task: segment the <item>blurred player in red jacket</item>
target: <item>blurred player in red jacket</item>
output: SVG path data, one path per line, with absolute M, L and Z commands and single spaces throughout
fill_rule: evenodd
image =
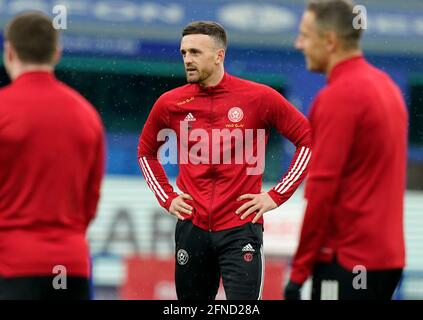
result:
M 309 275 L 313 276 L 312 299 L 390 299 L 399 281 L 405 262 L 405 249 L 403 229 L 403 204 L 406 176 L 407 136 L 407 110 L 400 91 L 389 76 L 366 61 L 359 47 L 361 32 L 360 23 L 353 12 L 353 4 L 346 0 L 311 0 L 303 16 L 296 47 L 304 53 L 308 70 L 327 74 L 328 85 L 315 98 L 309 117 L 312 128 L 313 142 L 313 152 L 305 194 L 307 204 L 298 248 L 292 264 L 292 272 L 285 293 L 287 299 L 299 298 L 299 289 Z
M 225 30 L 216 22 L 194 22 L 185 27 L 182 34 L 181 51 L 185 66 L 188 84 L 165 93 L 156 102 L 142 131 L 138 153 L 140 166 L 147 182 L 160 204 L 179 219 L 176 228 L 176 291 L 179 299 L 215 299 L 221 275 L 227 299 L 261 299 L 264 268 L 262 246 L 263 214 L 285 202 L 294 192 L 306 175 L 308 162 L 311 155 L 311 135 L 308 121 L 301 113 L 277 92 L 268 86 L 241 79 L 225 73 L 223 66 L 227 42 Z M 264 150 L 271 126 L 275 128 L 297 147 L 290 169 L 277 185 L 267 192 L 262 192 L 262 176 L 264 168 Z M 183 194 L 178 195 L 169 183 L 157 154 L 160 147 L 165 148 L 166 129 L 177 137 L 178 150 L 169 150 L 174 156 L 179 155 L 179 173 L 177 184 Z
M 89 252 L 86 237 L 87 228 L 95 215 L 104 168 L 104 135 L 101 119 L 93 107 L 81 95 L 56 79 L 53 72 L 60 55 L 57 30 L 53 28 L 51 18 L 40 13 L 31 12 L 18 15 L 6 26 L 4 37 L 4 64 L 13 83 L 0 90 L 0 299 L 89 299 Z

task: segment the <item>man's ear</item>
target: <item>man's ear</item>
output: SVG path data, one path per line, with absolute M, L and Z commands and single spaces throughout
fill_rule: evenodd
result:
M 53 63 L 54 65 L 58 64 L 62 56 L 63 48 L 61 45 L 58 45 L 56 48 L 56 49 L 53 56 Z
M 222 48 L 217 50 L 217 54 L 215 62 L 216 64 L 223 63 L 225 56 L 225 49 Z
M 339 45 L 339 39 L 337 34 L 333 31 L 327 31 L 324 36 L 326 44 L 326 48 L 327 52 L 332 53 L 336 51 Z
M 9 62 L 14 60 L 16 56 L 16 51 L 13 47 L 9 41 L 5 41 L 4 44 L 3 49 L 4 47 L 4 55 L 7 60 Z

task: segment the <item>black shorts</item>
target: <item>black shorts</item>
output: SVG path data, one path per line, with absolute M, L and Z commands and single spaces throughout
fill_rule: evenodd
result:
M 68 276 L 66 282 L 60 283 L 60 287 L 54 285 L 54 276 L 35 276 L 31 277 L 22 277 L 0 278 L 0 300 L 86 300 L 90 299 L 90 285 L 89 278 Z
M 390 300 L 400 280 L 402 273 L 402 269 L 378 270 L 367 271 L 359 265 L 354 272 L 348 270 L 343 267 L 335 260 L 331 263 L 319 263 L 314 267 L 312 282 L 312 289 L 311 300 Z
M 178 300 L 215 300 L 221 277 L 227 300 L 252 300 L 261 299 L 264 276 L 264 258 L 262 246 L 263 242 L 263 225 L 247 223 L 242 226 L 216 232 L 206 231 L 195 226 L 188 220 L 182 221 L 178 220 L 175 232 L 176 249 L 175 254 L 175 281 Z

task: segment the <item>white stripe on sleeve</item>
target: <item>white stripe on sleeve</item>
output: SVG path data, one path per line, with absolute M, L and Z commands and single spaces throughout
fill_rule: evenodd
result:
M 290 171 L 289 176 L 282 184 L 282 185 L 277 187 L 276 191 L 280 193 L 281 194 L 286 192 L 282 190 L 286 190 L 286 186 L 289 185 L 289 186 L 298 179 L 298 172 L 302 173 L 305 169 L 304 164 L 303 166 L 304 161 L 309 162 L 306 160 L 310 157 L 309 156 L 311 153 L 309 148 L 305 148 L 303 153 L 299 155 L 296 162 L 296 166 L 293 167 Z
M 142 170 L 146 179 L 147 183 L 149 187 L 153 192 L 155 194 L 164 202 L 166 201 L 160 193 L 156 187 L 153 183 L 149 174 L 145 167 L 143 162 L 141 158 L 139 158 L 139 162 Z
M 295 171 L 301 159 L 305 149 L 307 148 L 303 147 L 302 147 L 300 151 L 300 153 L 294 164 L 294 165 L 287 175 L 283 178 L 283 180 L 273 189 L 277 190 L 286 180 L 290 178 L 291 174 Z
M 153 172 L 152 171 L 148 163 L 148 162 L 144 156 L 143 159 L 145 165 L 151 176 L 153 180 L 153 181 L 158 188 L 161 193 L 162 191 L 162 194 L 166 200 L 170 197 L 165 193 L 163 189 L 156 179 Z
M 307 157 L 307 158 L 299 171 L 295 177 L 291 182 L 291 183 L 284 188 L 280 193 L 282 194 L 286 192 L 292 185 L 292 184 L 296 182 L 302 174 L 306 168 L 311 157 L 311 153 L 310 151 Z

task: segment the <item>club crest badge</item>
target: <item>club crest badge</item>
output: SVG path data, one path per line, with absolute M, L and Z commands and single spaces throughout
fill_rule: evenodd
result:
M 241 121 L 243 119 L 244 115 L 242 109 L 238 107 L 232 107 L 228 112 L 228 117 L 231 122 L 237 123 Z
M 247 262 L 251 262 L 253 259 L 253 254 L 250 252 L 248 252 L 244 254 L 244 260 Z
M 182 249 L 179 249 L 177 253 L 177 261 L 179 265 L 184 265 L 188 262 L 189 258 L 189 256 L 186 250 Z

